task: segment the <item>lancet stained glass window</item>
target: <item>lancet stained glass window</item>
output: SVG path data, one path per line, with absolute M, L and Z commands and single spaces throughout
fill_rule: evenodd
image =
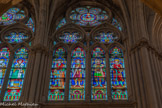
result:
M 23 33 L 19 32 L 21 33 L 11 32 L 10 35 L 4 37 L 5 39 L 6 40 L 10 43 L 19 43 L 24 41 L 28 39 L 29 37 Z
M 52 101 L 63 100 L 64 100 L 64 96 L 65 84 L 66 68 L 67 64 L 66 61 L 67 63 L 66 57 L 67 59 L 67 54 L 64 48 L 62 47 L 60 47 L 58 48 L 54 51 L 52 63 L 52 66 L 50 80 L 49 92 L 48 96 L 48 100 Z
M 99 35 L 98 35 L 94 38 L 102 43 L 113 43 L 115 39 L 116 40 L 118 37 L 114 36 L 114 34 L 109 32 L 108 33 L 100 32 Z
M 117 20 L 118 19 L 113 18 L 112 22 L 112 26 L 113 24 L 115 27 L 121 31 L 122 31 L 122 28 L 120 24 Z
M 16 23 L 16 20 L 20 20 L 25 18 L 25 14 L 24 11 L 19 9 L 20 8 L 10 8 L 8 11 L 3 14 L 0 18 L 0 25 L 7 25 L 11 24 Z
M 0 49 L 0 94 L 1 92 L 1 91 L 4 80 L 7 68 L 9 60 L 10 52 L 8 47 L 4 47 Z
M 114 47 L 110 50 L 109 54 L 110 58 L 109 57 L 110 66 L 111 86 L 112 91 L 111 92 L 113 101 L 114 100 L 126 100 L 128 99 L 127 92 L 127 86 L 126 81 L 125 70 L 124 61 L 122 49 L 121 49 L 118 47 Z
M 64 17 L 59 23 L 56 28 L 56 30 L 57 30 L 62 27 L 62 26 L 66 24 L 66 19 Z
M 34 33 L 35 30 L 34 23 L 32 19 L 33 18 L 29 18 L 29 19 L 26 24 Z
M 77 47 L 72 51 L 71 60 L 71 65 L 70 80 L 70 86 L 69 99 L 72 100 L 84 100 L 85 98 L 85 55 L 86 57 L 85 52 L 83 49 L 84 48 L 78 47 Z
M 74 43 L 79 42 L 77 41 L 83 38 L 79 35 L 80 34 L 76 32 L 68 33 L 70 32 L 66 32 L 61 36 L 58 38 L 63 41 L 65 43 Z
M 103 49 L 99 47 L 97 47 L 93 49 L 92 54 L 91 64 L 92 76 L 91 74 L 92 86 L 91 99 L 94 100 L 107 100 L 107 84 L 106 80 L 107 82 L 106 77 L 106 68 L 105 53 Z
M 7 85 L 7 89 L 5 93 L 4 100 L 5 101 L 19 101 L 20 98 L 23 85 L 25 74 L 27 66 L 28 58 L 28 49 L 26 47 L 22 47 L 16 51 L 15 54 L 14 59 L 12 65 L 12 66 L 9 77 L 8 83 Z
M 101 22 L 102 22 L 108 19 L 108 15 L 106 11 L 103 11 L 103 10 L 99 8 L 95 8 L 88 6 L 84 7 L 82 7 L 76 8 L 77 9 L 71 11 L 70 18 L 72 21 L 73 22 L 81 26 L 88 26 L 86 25 L 91 26 L 95 26 L 101 24 Z

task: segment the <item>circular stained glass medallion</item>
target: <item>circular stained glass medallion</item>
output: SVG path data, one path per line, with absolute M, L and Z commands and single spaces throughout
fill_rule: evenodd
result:
M 72 21 L 73 22 L 76 24 L 80 25 L 81 26 L 95 26 L 101 24 L 101 22 L 106 21 L 109 17 L 106 11 L 103 10 L 99 8 L 94 8 L 90 6 L 85 6 L 87 7 L 82 7 L 76 8 L 76 9 L 71 11 L 70 18 Z
M 95 17 L 97 16 L 91 13 L 86 13 L 81 15 L 81 20 L 87 22 L 92 22 L 96 20 L 97 18 Z

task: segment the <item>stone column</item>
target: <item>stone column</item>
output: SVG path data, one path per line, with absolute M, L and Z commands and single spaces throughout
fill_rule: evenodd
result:
M 70 91 L 69 87 L 70 83 L 69 85 L 70 81 L 70 77 L 71 67 L 71 51 L 67 51 L 68 55 L 67 56 L 67 69 L 66 73 L 65 86 L 65 100 L 64 98 L 65 102 L 68 102 L 69 100 L 69 89 Z
M 29 74 L 31 72 L 30 76 L 28 76 L 32 79 L 28 82 L 30 82 L 29 87 L 28 95 L 25 95 L 27 96 L 23 98 L 28 102 L 34 103 L 38 104 L 42 102 L 42 98 L 44 93 L 43 92 L 43 88 L 44 88 L 46 84 L 45 84 L 47 69 L 47 65 L 50 60 L 49 59 L 49 49 L 48 39 L 49 37 L 47 29 L 50 24 L 48 24 L 48 17 L 49 1 L 45 0 L 38 0 L 40 1 L 35 1 L 33 2 L 35 7 L 36 17 L 36 29 L 35 36 L 32 48 L 33 53 L 32 54 L 30 57 L 34 59 L 29 62 L 33 66 L 30 66 L 34 68 L 30 69 L 30 70 Z M 44 101 L 46 100 L 44 99 L 43 99 Z

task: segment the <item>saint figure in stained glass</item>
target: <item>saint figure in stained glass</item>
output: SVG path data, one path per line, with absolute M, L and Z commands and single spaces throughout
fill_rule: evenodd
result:
M 127 100 L 128 96 L 127 98 L 127 91 L 126 80 L 125 71 L 124 62 L 123 53 L 121 49 L 117 47 L 113 47 L 110 51 L 109 53 L 110 57 L 109 59 L 110 63 L 110 73 L 111 79 L 112 99 L 115 100 Z
M 85 51 L 80 47 L 76 47 L 72 52 L 71 70 L 70 75 L 70 91 L 69 96 L 70 100 L 84 100 L 85 98 Z
M 67 55 L 65 49 L 63 47 L 59 47 L 54 51 L 53 55 L 52 66 L 51 71 L 50 84 L 49 89 L 48 100 L 52 101 L 63 100 L 64 100 L 64 94 L 65 84 L 66 68 L 66 57 Z
M 105 53 L 103 49 L 99 47 L 96 47 L 92 52 L 91 66 L 92 70 L 92 94 L 91 96 L 92 100 L 106 100 L 107 98 L 107 89 L 106 74 L 106 66 L 105 57 Z
M 7 101 L 19 101 L 21 94 L 22 89 L 25 75 L 26 67 L 27 69 L 28 57 L 28 49 L 26 47 L 22 47 L 16 51 L 15 54 L 13 62 L 10 73 L 8 82 L 7 89 L 5 93 L 4 99 L 2 100 Z

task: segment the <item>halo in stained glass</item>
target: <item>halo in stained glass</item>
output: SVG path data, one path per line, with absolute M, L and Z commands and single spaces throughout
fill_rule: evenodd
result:
M 6 35 L 4 38 L 7 42 L 12 43 L 20 43 L 27 40 L 28 38 L 29 40 L 29 36 L 25 35 L 27 34 L 21 32 L 17 33 L 15 32 L 11 32 L 10 35 Z
M 65 43 L 75 43 L 82 39 L 82 38 L 79 33 L 75 32 L 69 33 L 70 32 L 67 32 L 63 33 L 63 35 L 59 36 L 59 40 L 63 41 Z
M 91 6 L 86 6 L 88 7 L 82 7 L 76 8 L 76 9 L 71 11 L 70 18 L 72 21 L 73 22 L 81 26 L 95 26 L 101 24 L 101 22 L 102 22 L 108 19 L 109 17 L 106 11 L 101 10 L 103 9 L 97 8 L 91 8 Z
M 96 40 L 101 42 L 102 43 L 112 43 L 117 39 L 119 38 L 113 34 L 115 33 L 107 32 L 108 33 L 102 32 L 101 32 L 96 36 L 95 37 Z
M 24 11 L 19 9 L 20 8 L 10 8 L 8 11 L 3 14 L 0 18 L 0 25 L 9 25 L 17 22 L 16 21 L 16 20 L 20 20 L 25 18 L 25 16 Z

